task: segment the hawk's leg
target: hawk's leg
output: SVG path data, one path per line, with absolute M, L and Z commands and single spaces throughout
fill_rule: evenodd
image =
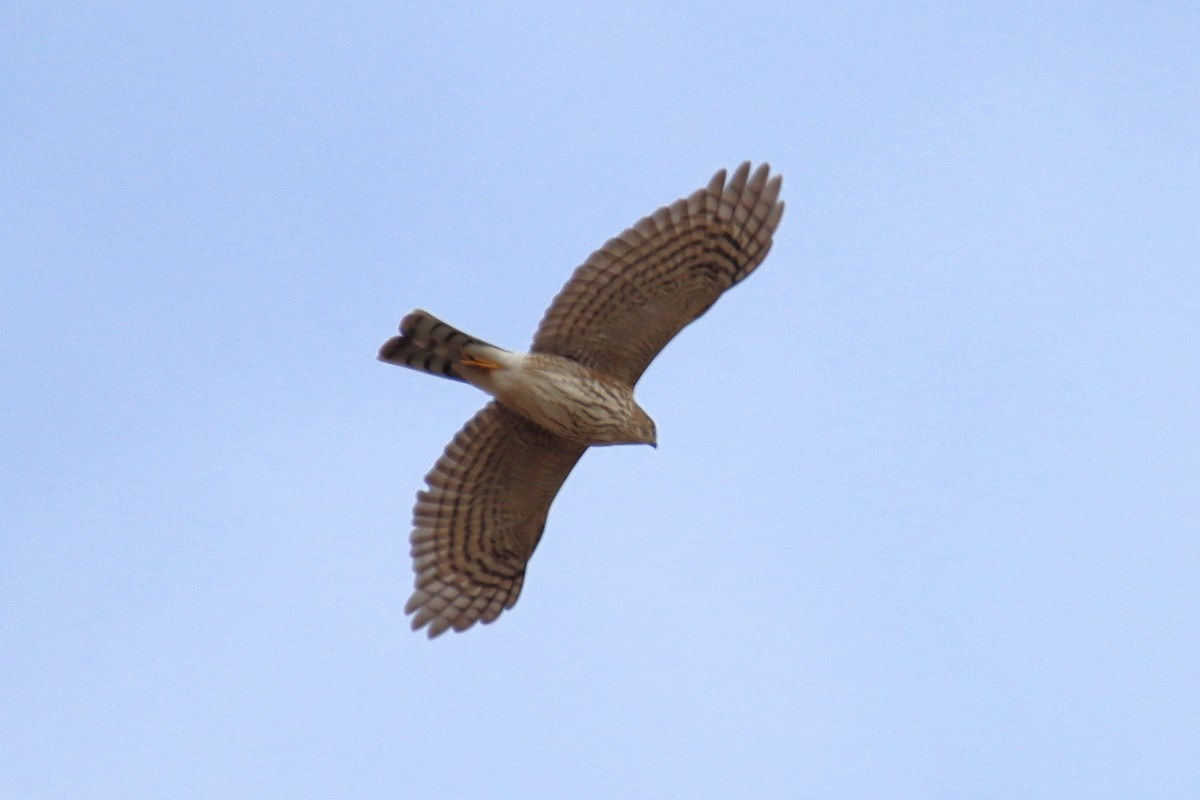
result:
M 489 371 L 497 370 L 501 367 L 497 362 L 463 353 L 460 362 L 463 366 L 472 367 Z

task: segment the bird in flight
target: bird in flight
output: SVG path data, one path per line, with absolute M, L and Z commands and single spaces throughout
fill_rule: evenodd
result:
M 633 388 L 648 365 L 675 335 L 710 308 L 724 292 L 747 276 L 765 259 L 785 206 L 779 198 L 782 179 L 763 164 L 753 171 L 746 161 L 729 176 L 721 169 L 703 188 L 647 216 L 592 254 L 572 275 L 545 313 L 527 353 L 506 350 L 471 336 L 419 309 L 407 315 L 378 353 L 379 360 L 471 384 L 494 398 L 457 433 L 426 478 L 427 488 L 417 493 L 411 540 L 415 588 L 405 607 L 415 631 L 427 626 L 429 638 L 492 621 L 515 604 L 523 583 L 526 566 L 543 532 L 550 505 L 571 470 L 590 445 L 657 444 L 655 423 L 634 399 Z

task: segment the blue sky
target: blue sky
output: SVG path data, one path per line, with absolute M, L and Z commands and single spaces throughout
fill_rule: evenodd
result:
M 0 335 L 0 796 L 13 798 L 458 797 L 1185 798 L 1200 792 L 1200 355 L 1200 13 L 1191 3 L 303 4 L 16 4 L 1 10 Z M 659 428 L 659 448 L 609 448 L 588 453 L 557 499 L 519 604 L 495 624 L 430 642 L 406 629 L 408 515 L 424 474 L 482 397 L 465 387 L 376 363 L 373 354 L 406 312 L 420 306 L 494 343 L 524 348 L 549 299 L 590 251 L 640 217 L 747 158 L 781 171 L 788 210 L 767 262 L 664 351 L 637 389 Z

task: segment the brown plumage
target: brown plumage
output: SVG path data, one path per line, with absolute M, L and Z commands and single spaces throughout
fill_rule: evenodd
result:
M 634 400 L 633 387 L 652 360 L 681 329 L 704 313 L 722 293 L 752 272 L 766 256 L 785 206 L 778 198 L 782 178 L 770 177 L 766 163 L 752 173 L 747 161 L 727 180 L 723 169 L 704 188 L 648 216 L 589 256 L 552 302 L 535 334 L 530 353 L 510 352 L 469 336 L 418 309 L 401 321 L 401 334 L 385 342 L 378 355 L 384 361 L 470 383 L 495 397 L 456 436 L 426 478 L 428 489 L 418 493 L 411 539 L 416 587 L 406 606 L 416 630 L 426 625 L 431 638 L 451 628 L 461 632 L 477 622 L 490 622 L 515 603 L 523 583 L 525 567 L 542 534 L 551 502 L 583 452 L 592 444 L 657 443 L 653 422 Z

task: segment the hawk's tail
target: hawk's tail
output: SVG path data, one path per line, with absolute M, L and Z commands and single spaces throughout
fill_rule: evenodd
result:
M 481 340 L 472 337 L 445 323 L 419 308 L 407 315 L 400 324 L 400 335 L 393 337 L 383 344 L 378 353 L 378 360 L 457 380 L 466 381 L 459 369 L 464 355 L 476 355 L 486 351 L 499 349 Z

